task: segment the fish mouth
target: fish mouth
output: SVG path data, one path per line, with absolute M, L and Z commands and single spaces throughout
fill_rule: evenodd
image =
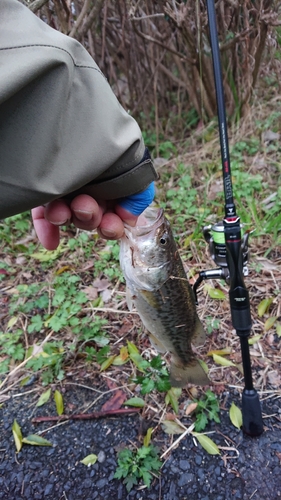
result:
M 144 236 L 156 230 L 163 222 L 163 209 L 158 207 L 152 206 L 148 206 L 145 210 L 138 218 L 137 222 L 135 227 L 130 227 L 125 224 L 125 228 L 131 232 L 133 236 L 137 237 Z

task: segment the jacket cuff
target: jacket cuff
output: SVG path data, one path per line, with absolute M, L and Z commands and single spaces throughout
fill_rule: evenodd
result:
M 144 155 L 140 163 L 133 167 L 128 171 L 105 181 L 89 183 L 79 190 L 75 191 L 75 193 L 71 193 L 71 196 L 81 193 L 90 195 L 94 198 L 102 200 L 112 200 L 126 197 L 143 191 L 154 181 L 158 179 L 158 175 L 153 165 L 148 149 L 146 147 Z

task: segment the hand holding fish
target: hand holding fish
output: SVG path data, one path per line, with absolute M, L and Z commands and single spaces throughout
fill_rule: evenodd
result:
M 37 207 L 32 210 L 32 216 L 34 225 L 38 238 L 43 246 L 49 250 L 54 250 L 59 245 L 59 226 L 67 224 L 71 222 L 78 228 L 86 230 L 91 230 L 96 229 L 101 237 L 107 239 L 117 239 L 121 238 L 124 232 L 124 222 L 130 226 L 134 226 L 139 216 L 153 200 L 154 196 L 154 183 L 151 183 L 146 190 L 119 200 L 110 202 L 102 201 L 97 201 L 92 197 L 86 194 L 81 194 L 75 197 L 72 201 L 62 198 L 53 201 L 44 206 Z

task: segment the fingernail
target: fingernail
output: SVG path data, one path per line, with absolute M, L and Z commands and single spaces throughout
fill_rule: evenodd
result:
M 56 226 L 66 225 L 68 223 L 68 219 L 64 219 L 66 220 L 58 221 L 48 221 L 52 224 Z
M 117 235 L 118 234 L 114 231 L 109 229 L 100 229 L 101 234 L 106 238 L 110 238 L 115 239 Z
M 75 210 L 75 215 L 79 220 L 84 221 L 88 221 L 92 219 L 93 213 L 88 211 Z
M 124 223 L 129 226 L 134 227 L 136 225 L 137 219 L 135 218 L 133 219 L 123 219 L 123 223 Z

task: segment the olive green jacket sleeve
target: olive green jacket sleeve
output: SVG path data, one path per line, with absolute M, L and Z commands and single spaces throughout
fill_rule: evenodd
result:
M 52 29 L 16 0 L 0 0 L 0 218 L 4 218 L 77 191 L 91 193 L 94 197 L 102 199 L 115 199 L 139 192 L 146 188 L 157 176 L 150 160 L 141 162 L 145 150 L 140 129 L 135 121 L 120 105 L 103 75 L 87 51 L 76 41 Z

